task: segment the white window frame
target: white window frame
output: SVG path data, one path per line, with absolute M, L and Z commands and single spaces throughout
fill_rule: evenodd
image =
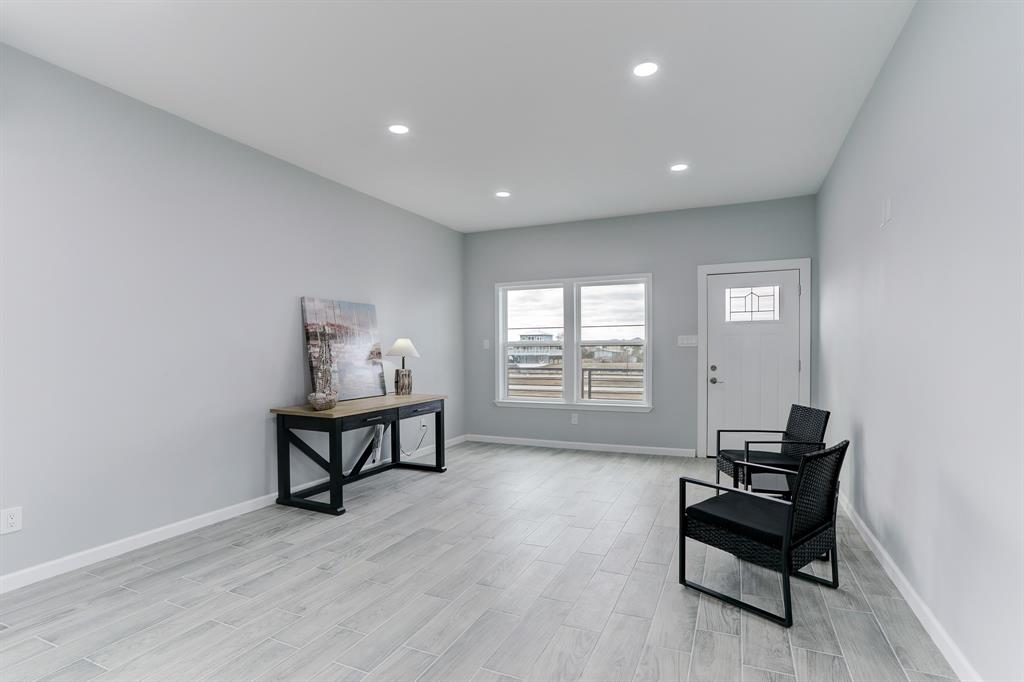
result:
M 651 350 L 653 337 L 652 301 L 653 279 L 651 273 L 495 283 L 495 364 L 496 406 L 511 407 L 636 412 L 648 412 L 653 409 L 652 392 L 653 379 Z M 579 341 L 581 316 L 580 294 L 583 285 L 618 284 L 643 283 L 645 288 L 644 387 L 643 401 L 586 400 L 582 398 L 582 377 L 578 369 L 582 364 L 582 350 L 584 345 L 641 345 L 634 342 L 608 341 Z M 532 289 L 561 286 L 563 291 L 563 398 L 506 398 L 505 369 L 507 354 L 505 291 L 519 289 Z

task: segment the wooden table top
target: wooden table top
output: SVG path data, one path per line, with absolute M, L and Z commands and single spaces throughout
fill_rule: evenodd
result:
M 447 399 L 447 395 L 435 394 L 418 394 L 404 395 L 386 394 L 388 395 L 341 401 L 332 409 L 321 411 L 315 411 L 309 404 L 290 407 L 272 408 L 270 412 L 276 414 L 331 419 L 362 414 L 387 409 Z

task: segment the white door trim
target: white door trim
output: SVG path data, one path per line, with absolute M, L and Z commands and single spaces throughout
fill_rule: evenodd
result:
M 707 326 L 707 279 L 709 275 L 775 271 L 780 270 L 799 270 L 800 300 L 799 323 L 800 353 L 799 401 L 803 404 L 810 404 L 811 354 L 811 258 L 798 258 L 784 260 L 730 263 L 698 266 L 698 378 L 697 385 L 698 395 L 697 426 L 698 438 L 696 456 L 704 456 L 708 453 L 707 432 L 707 384 L 708 380 L 707 349 L 708 331 Z

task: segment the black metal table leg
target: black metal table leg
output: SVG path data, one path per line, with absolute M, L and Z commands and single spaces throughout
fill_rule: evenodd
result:
M 343 478 L 344 480 L 342 449 L 342 420 L 337 420 L 332 425 L 329 435 L 330 491 L 330 506 L 334 509 L 336 514 L 342 514 L 345 510 L 343 504 Z
M 442 402 L 440 410 L 435 413 L 435 464 L 438 471 L 446 471 L 445 462 L 445 451 L 444 407 Z
M 401 441 L 400 436 L 401 420 L 396 418 L 396 419 L 391 425 L 391 459 L 392 463 L 397 465 L 401 460 Z
M 277 415 L 276 420 L 277 446 L 277 460 L 278 496 L 277 503 L 284 503 L 291 500 L 290 467 L 290 444 L 284 415 Z

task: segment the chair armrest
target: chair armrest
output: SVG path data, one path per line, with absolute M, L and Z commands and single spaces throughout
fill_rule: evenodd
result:
M 718 429 L 716 435 L 716 446 L 715 455 L 718 456 L 721 451 L 721 437 L 722 433 L 772 433 L 785 434 L 784 430 L 752 429 Z
M 770 441 L 745 441 L 744 449 L 745 455 L 744 459 L 749 461 L 749 455 L 750 445 L 768 444 L 791 445 L 812 445 L 821 449 L 825 449 L 825 443 L 808 441 L 787 440 Z
M 791 506 L 792 502 L 778 499 L 773 497 L 720 485 L 689 477 L 680 477 L 680 490 L 683 495 L 681 498 L 681 509 L 685 509 L 685 484 L 690 483 L 726 492 L 742 494 Z M 785 473 L 791 474 L 794 472 L 786 472 Z
M 796 475 L 797 471 L 750 462 L 737 460 L 733 465 L 746 467 L 749 469 L 757 469 L 772 473 L 783 474 L 789 476 Z

